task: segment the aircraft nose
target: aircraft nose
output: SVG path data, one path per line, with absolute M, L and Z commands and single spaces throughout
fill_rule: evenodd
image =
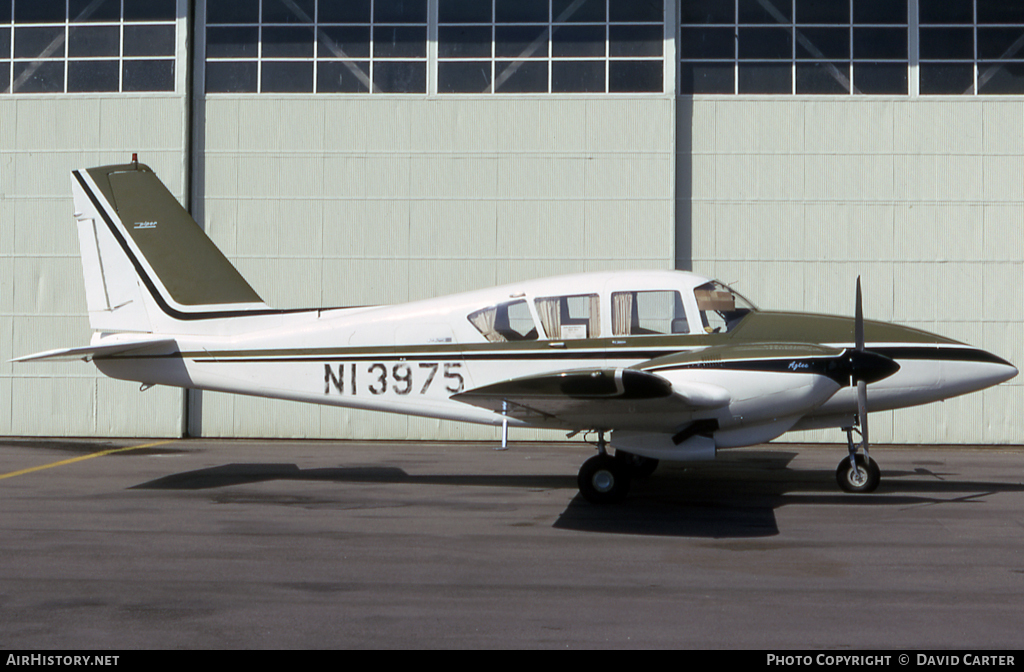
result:
M 943 376 L 946 385 L 966 388 L 972 391 L 988 388 L 1014 378 L 1020 372 L 1013 364 L 991 353 L 979 349 L 967 348 L 969 349 L 947 351 L 947 359 L 943 364 Z

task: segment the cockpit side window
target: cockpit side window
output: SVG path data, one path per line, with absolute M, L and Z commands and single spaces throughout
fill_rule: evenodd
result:
M 636 291 L 614 292 L 612 296 L 612 327 L 614 336 L 664 334 L 685 334 L 691 332 L 679 291 L 669 290 L 655 290 L 653 291 Z
M 525 300 L 520 299 L 503 303 L 470 313 L 467 317 L 470 322 L 490 342 L 503 342 L 533 340 L 538 339 L 538 332 L 528 306 Z
M 536 298 L 535 305 L 543 327 L 549 339 L 569 339 L 596 338 L 600 336 L 600 302 L 598 294 L 585 294 Z
M 748 301 L 725 285 L 715 280 L 695 288 L 694 292 L 702 323 L 703 328 L 706 333 L 723 333 L 728 332 L 735 328 L 744 317 L 755 309 Z

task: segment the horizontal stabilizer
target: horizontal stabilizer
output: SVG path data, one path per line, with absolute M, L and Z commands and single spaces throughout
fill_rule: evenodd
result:
M 157 339 L 143 341 L 139 340 L 51 350 L 33 354 L 9 360 L 11 362 L 48 361 L 67 361 L 78 360 L 89 361 L 98 357 L 105 357 L 130 353 L 134 354 L 153 353 L 160 351 L 174 351 L 177 347 L 174 339 Z

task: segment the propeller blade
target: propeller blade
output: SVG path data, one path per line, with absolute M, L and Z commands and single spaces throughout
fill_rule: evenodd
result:
M 863 379 L 858 381 L 857 386 L 857 394 L 858 418 L 862 440 L 862 447 L 866 455 L 867 453 L 869 444 L 868 435 L 867 389 L 867 382 Z
M 861 279 L 858 275 L 856 286 L 855 326 L 855 342 L 857 351 L 864 351 L 865 347 L 864 327 L 862 303 Z

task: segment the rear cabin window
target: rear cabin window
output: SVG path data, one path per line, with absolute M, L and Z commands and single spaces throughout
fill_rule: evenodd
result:
M 503 303 L 470 313 L 467 318 L 475 328 L 490 342 L 506 342 L 532 340 L 536 340 L 538 336 L 537 328 L 525 300 L 520 299 Z
M 691 332 L 679 291 L 655 290 L 653 291 L 636 291 L 616 292 L 612 293 L 612 320 L 613 336 L 668 334 L 686 334 Z
M 548 338 L 561 340 L 595 338 L 600 336 L 599 294 L 584 294 L 536 298 L 535 305 L 544 330 Z
M 703 328 L 706 333 L 723 333 L 728 332 L 735 328 L 743 318 L 754 309 L 744 298 L 725 285 L 713 281 L 697 287 L 694 292 Z

